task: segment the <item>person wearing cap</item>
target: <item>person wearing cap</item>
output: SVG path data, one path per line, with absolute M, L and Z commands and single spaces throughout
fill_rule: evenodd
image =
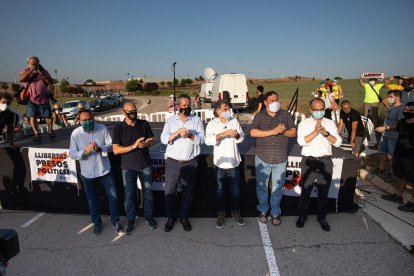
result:
M 173 111 L 174 113 L 174 95 L 171 94 L 167 103 L 167 111 L 172 113 Z
M 62 113 L 62 109 L 60 105 L 58 104 L 54 104 L 52 111 L 52 123 L 54 127 L 54 129 L 58 129 L 66 127 L 68 124 L 67 118 L 66 117 L 64 113 Z
M 334 79 L 332 83 L 332 91 L 334 92 L 335 96 L 335 101 L 339 106 L 340 99 L 343 98 L 343 91 L 341 87 L 341 85 L 339 85 L 338 80 Z
M 380 96 L 380 90 L 384 87 L 384 83 L 378 83 L 378 79 L 376 78 L 371 78 L 369 79 L 369 83 L 364 83 L 363 80 L 363 74 L 361 74 L 360 79 L 359 81 L 361 86 L 363 87 L 365 92 L 364 103 L 364 116 L 368 116 L 369 112 L 370 109 L 371 111 L 371 119 L 374 125 L 377 126 L 379 122 L 378 107 L 379 109 L 379 102 L 382 102 L 382 98 Z
M 73 125 L 75 125 L 79 123 L 80 123 L 79 116 L 79 115 L 81 112 L 81 111 L 85 110 L 85 107 L 83 103 L 81 102 L 79 102 L 77 108 L 78 106 L 78 113 L 73 121 Z
M 315 95 L 318 94 L 319 96 L 319 93 L 321 98 L 325 98 L 326 94 L 326 89 L 325 82 L 326 81 L 322 80 L 321 79 L 319 87 L 311 94 Z

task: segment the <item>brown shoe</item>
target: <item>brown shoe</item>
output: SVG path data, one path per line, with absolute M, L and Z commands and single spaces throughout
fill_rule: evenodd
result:
M 274 226 L 278 226 L 282 223 L 281 222 L 280 216 L 272 216 L 272 225 Z
M 263 213 L 261 213 L 258 218 L 260 222 L 266 224 L 268 220 L 267 214 Z

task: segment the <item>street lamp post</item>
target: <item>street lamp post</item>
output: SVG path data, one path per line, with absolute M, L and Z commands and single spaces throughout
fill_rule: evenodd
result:
M 54 70 L 56 81 L 54 86 L 55 90 L 55 95 L 56 97 L 59 96 L 58 93 L 59 95 L 58 90 L 58 78 L 57 73 L 58 73 L 57 69 Z
M 173 76 L 173 83 L 174 99 L 173 97 L 174 103 L 174 115 L 176 111 L 176 85 L 175 78 L 176 80 L 175 74 L 176 68 L 175 70 L 176 64 L 176 62 L 174 62 L 172 66 Z

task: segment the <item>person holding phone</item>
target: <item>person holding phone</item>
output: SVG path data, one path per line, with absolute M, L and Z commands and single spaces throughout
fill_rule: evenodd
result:
M 126 102 L 123 107 L 123 112 L 125 117 L 124 121 L 116 125 L 113 130 L 113 151 L 115 155 L 121 155 L 121 163 L 122 173 L 125 195 L 125 206 L 127 219 L 126 234 L 130 235 L 134 228 L 136 220 L 137 181 L 138 177 L 143 188 L 144 207 L 144 214 L 145 220 L 150 229 L 157 229 L 157 224 L 153 217 L 152 173 L 151 162 L 148 148 L 153 145 L 155 141 L 153 133 L 149 124 L 146 120 L 141 120 L 137 118 L 137 108 L 135 104 L 131 102 Z

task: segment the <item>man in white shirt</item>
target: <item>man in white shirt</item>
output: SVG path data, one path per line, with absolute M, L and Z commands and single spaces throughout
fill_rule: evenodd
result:
M 310 110 L 312 116 L 302 121 L 298 127 L 297 138 L 298 144 L 303 147 L 301 153 L 303 157 L 301 164 L 302 180 L 302 190 L 298 206 L 299 217 L 296 223 L 297 227 L 302 228 L 306 221 L 310 201 L 310 197 L 314 184 L 318 188 L 317 211 L 317 218 L 323 230 L 330 231 L 330 227 L 326 219 L 329 208 L 328 193 L 332 178 L 333 164 L 331 159 L 332 153 L 332 145 L 338 147 L 342 144 L 342 140 L 338 133 L 335 123 L 331 120 L 324 118 L 325 112 L 325 104 L 323 100 L 319 98 L 315 98 L 310 103 Z
M 217 197 L 217 218 L 216 227 L 220 229 L 224 227 L 225 209 L 225 186 L 226 181 L 230 185 L 231 197 L 231 206 L 232 216 L 238 225 L 246 225 L 240 214 L 239 203 L 240 199 L 239 178 L 239 166 L 241 159 L 237 144 L 244 140 L 244 133 L 237 119 L 231 117 L 230 107 L 228 102 L 224 101 L 219 101 L 214 109 L 215 118 L 209 122 L 206 128 L 206 137 L 205 141 L 206 145 L 214 146 L 214 173 L 217 183 L 216 195 Z

